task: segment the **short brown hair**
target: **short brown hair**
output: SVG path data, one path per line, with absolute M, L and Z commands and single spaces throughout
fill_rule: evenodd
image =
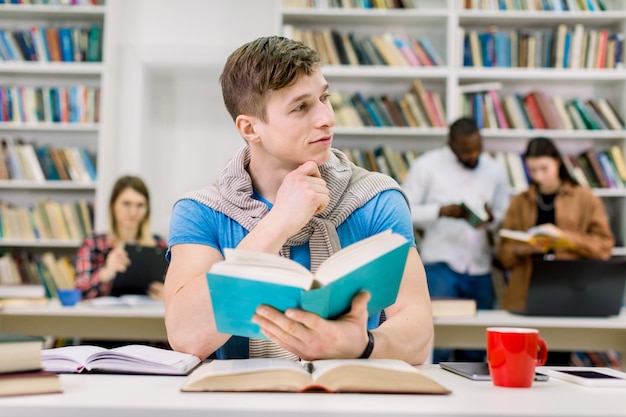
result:
M 320 58 L 317 52 L 298 41 L 279 36 L 268 36 L 259 38 L 243 45 L 233 52 L 227 60 L 220 78 L 224 103 L 234 121 L 239 114 L 247 114 L 266 121 L 266 92 L 275 91 L 291 85 L 302 75 L 311 75 L 319 66 Z

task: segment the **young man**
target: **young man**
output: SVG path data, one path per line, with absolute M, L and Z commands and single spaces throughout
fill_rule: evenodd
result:
M 317 315 L 294 309 L 282 313 L 267 306 L 259 307 L 253 319 L 272 342 L 221 334 L 217 331 L 205 274 L 215 262 L 222 260 L 224 248 L 254 250 L 288 256 L 313 270 L 334 251 L 384 230 L 391 229 L 414 241 L 408 205 L 398 185 L 388 177 L 361 170 L 348 162 L 344 155 L 332 149 L 334 117 L 328 98 L 328 84 L 320 71 L 318 53 L 298 42 L 274 36 L 258 39 L 241 46 L 228 58 L 220 78 L 225 104 L 246 144 L 227 165 L 215 185 L 188 194 L 175 204 L 170 225 L 170 265 L 165 284 L 166 326 L 172 348 L 205 358 L 217 351 L 218 358 L 267 357 L 285 357 L 306 359 L 375 357 L 380 358 L 399 358 L 413 364 L 423 363 L 429 353 L 433 334 L 430 302 L 422 264 L 414 245 L 410 250 L 397 300 L 385 311 L 387 320 L 377 329 L 378 317 L 367 316 L 368 293 L 360 293 L 353 299 L 351 311 L 335 320 L 325 320 Z
M 468 298 L 476 299 L 478 309 L 493 309 L 494 297 L 491 276 L 492 255 L 485 228 L 496 228 L 501 222 L 508 206 L 509 199 L 506 174 L 498 162 L 482 151 L 482 138 L 474 119 L 462 118 L 450 125 L 448 145 L 421 155 L 412 165 L 402 186 L 410 202 L 412 217 L 415 227 L 423 231 L 423 238 L 420 245 L 420 251 L 426 271 L 430 296 L 435 297 Z M 467 202 L 474 206 L 484 206 L 489 218 L 486 222 L 473 226 L 467 221 L 468 212 L 460 203 Z M 448 351 L 435 350 L 434 361 L 449 360 Z M 455 358 L 459 360 L 482 360 L 479 352 Z

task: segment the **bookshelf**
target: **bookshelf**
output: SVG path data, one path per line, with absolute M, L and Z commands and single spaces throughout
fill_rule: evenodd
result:
M 323 65 L 323 71 L 332 89 L 348 95 L 359 90 L 364 96 L 384 94 L 400 96 L 409 88 L 414 79 L 419 79 L 427 90 L 436 91 L 441 97 L 445 111 L 445 120 L 449 123 L 464 114 L 460 91 L 468 84 L 496 82 L 502 84 L 499 94 L 527 94 L 540 88 L 550 96 L 560 95 L 564 100 L 606 98 L 613 104 L 622 120 L 626 119 L 626 73 L 622 54 L 612 68 L 569 68 L 508 66 L 477 67 L 464 65 L 464 36 L 472 31 L 480 32 L 493 31 L 516 32 L 526 30 L 555 34 L 560 24 L 572 32 L 578 23 L 586 30 L 599 32 L 604 29 L 622 39 L 626 33 L 626 1 L 604 0 L 607 10 L 583 10 L 565 11 L 543 10 L 539 7 L 543 2 L 524 0 L 513 2 L 458 0 L 420 0 L 404 1 L 406 8 L 400 9 L 375 8 L 369 9 L 332 7 L 332 0 L 318 2 L 283 0 L 280 12 L 284 34 L 290 36 L 299 28 L 318 31 L 329 30 L 354 33 L 356 37 L 388 32 L 410 37 L 427 36 L 445 61 L 439 66 L 345 65 Z M 598 152 L 616 145 L 624 152 L 626 148 L 626 132 L 622 129 L 581 130 L 517 128 L 513 129 L 483 128 L 486 151 L 522 153 L 527 140 L 536 136 L 545 136 L 554 139 L 564 154 L 578 154 L 591 147 Z M 445 144 L 447 129 L 438 127 L 400 127 L 344 126 L 338 125 L 335 130 L 336 148 L 377 148 L 386 144 L 399 151 L 410 150 L 425 151 Z M 626 188 L 594 188 L 605 204 L 617 242 L 616 255 L 626 256 L 625 240 Z M 499 10 L 500 3 L 527 5 L 536 4 L 535 10 Z M 467 9 L 466 6 L 490 5 L 494 7 Z M 306 7 L 314 3 L 319 7 Z
M 102 51 L 107 7 L 105 1 L 82 1 L 75 5 L 68 2 L 52 2 L 45 4 L 0 4 L 0 30 L 4 31 L 5 42 L 0 35 L 0 92 L 4 106 L 0 116 L 0 137 L 5 145 L 3 152 L 5 158 L 9 145 L 26 144 L 37 153 L 40 148 L 53 148 L 58 150 L 75 149 L 84 150 L 95 170 L 101 165 L 99 156 L 102 145 L 100 138 L 100 108 L 102 85 L 105 69 Z M 0 202 L 13 208 L 27 209 L 44 200 L 69 204 L 80 201 L 85 203 L 92 209 L 98 186 L 97 176 L 92 174 L 87 176 L 70 175 L 69 179 L 55 179 L 36 158 L 44 177 L 21 176 L 11 171 L 8 178 L 0 179 Z M 31 253 L 51 251 L 57 254 L 73 255 L 82 242 L 82 238 L 37 237 L 33 238 L 3 234 L 0 240 L 0 251 L 17 250 Z M 33 49 L 21 48 L 16 33 L 29 33 Z M 65 162 L 65 169 L 86 169 L 87 164 L 83 159 Z M 50 39 L 55 36 L 70 42 L 61 47 L 63 41 L 59 40 L 60 56 L 56 56 Z M 6 109 L 9 93 L 13 111 Z M 3 227 L 8 223 L 3 219 Z

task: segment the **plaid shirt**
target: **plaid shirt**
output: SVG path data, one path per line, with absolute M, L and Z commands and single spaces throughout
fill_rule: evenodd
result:
M 112 281 L 104 283 L 99 280 L 99 270 L 105 266 L 107 256 L 114 247 L 114 241 L 106 234 L 92 234 L 85 239 L 77 254 L 76 261 L 76 287 L 80 289 L 83 294 L 83 298 L 88 299 L 102 296 L 106 296 L 110 294 Z M 159 235 L 154 235 L 155 242 L 156 246 L 165 249 L 167 248 L 167 244 Z

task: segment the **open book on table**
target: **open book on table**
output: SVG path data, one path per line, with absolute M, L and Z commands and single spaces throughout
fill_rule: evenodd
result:
M 501 229 L 498 235 L 502 238 L 509 239 L 529 244 L 536 244 L 540 243 L 550 248 L 567 248 L 572 247 L 572 244 L 565 238 L 556 234 L 551 230 L 547 228 L 539 226 L 535 226 L 526 231 L 513 230 L 507 229 Z
M 295 392 L 321 391 L 332 392 L 430 394 L 449 394 L 449 390 L 424 375 L 415 368 L 404 361 L 392 359 L 362 359 L 320 360 L 309 362 L 301 362 L 274 358 L 266 359 L 215 360 L 204 363 L 188 376 L 181 390 L 193 392 L 212 391 L 272 391 Z
M 287 308 L 297 308 L 318 314 L 324 318 L 335 318 L 349 310 L 354 296 L 361 291 L 367 291 L 372 295 L 368 305 L 368 314 L 373 314 L 394 303 L 403 274 L 410 243 L 405 237 L 389 230 L 370 237 L 340 250 L 323 262 L 314 274 L 295 261 L 272 254 L 250 251 L 225 249 L 225 260 L 215 263 L 207 274 L 208 282 L 217 328 L 222 333 L 255 338 L 264 338 L 257 324 L 252 323 L 251 319 L 259 305 L 266 304 L 284 312 Z
M 61 373 L 100 372 L 108 373 L 172 375 L 186 375 L 201 362 L 199 358 L 193 355 L 145 345 L 129 345 L 108 349 L 97 346 L 83 345 L 78 345 L 42 350 L 41 355 L 43 369 L 50 372 Z

